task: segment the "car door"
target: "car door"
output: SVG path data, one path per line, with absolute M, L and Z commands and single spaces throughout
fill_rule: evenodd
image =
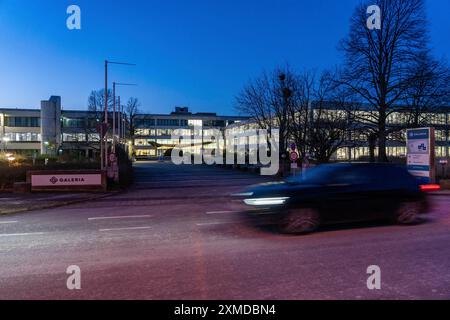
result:
M 373 188 L 371 198 L 371 205 L 374 219 L 389 217 L 397 209 L 399 204 L 402 200 L 402 197 L 405 192 L 405 184 L 407 184 L 409 180 L 409 176 L 397 167 L 389 165 L 385 165 L 383 166 L 379 166 L 375 168 L 373 173 L 375 182 Z
M 363 167 L 351 166 L 333 176 L 330 180 L 324 187 L 326 196 L 322 205 L 324 219 L 329 222 L 340 222 L 366 220 L 370 218 L 372 214 L 370 205 L 371 201 L 371 190 L 372 182 L 371 175 Z

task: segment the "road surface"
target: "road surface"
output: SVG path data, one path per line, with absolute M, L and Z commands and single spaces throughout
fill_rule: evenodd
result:
M 308 236 L 285 236 L 245 224 L 228 195 L 241 190 L 244 186 L 268 180 L 259 176 L 215 167 L 195 166 L 175 166 L 168 163 L 142 162 L 136 164 L 136 186 L 125 193 L 101 200 L 58 208 L 0 217 L 0 299 L 292 299 L 450 299 L 450 196 L 433 197 L 434 208 L 424 223 L 415 226 L 373 225 L 344 226 L 326 229 Z M 367 268 L 374 264 L 381 268 L 382 290 L 368 290 L 366 283 L 368 277 Z M 81 268 L 81 290 L 68 290 L 66 283 L 69 276 L 66 271 L 72 264 Z

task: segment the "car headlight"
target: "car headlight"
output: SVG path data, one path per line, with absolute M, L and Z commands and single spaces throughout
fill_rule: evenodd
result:
M 252 192 L 247 192 L 245 193 L 239 193 L 233 194 L 230 196 L 237 197 L 249 197 L 253 196 L 254 193 Z
M 282 205 L 286 203 L 289 199 L 289 197 L 276 197 L 274 198 L 265 198 L 249 199 L 245 199 L 244 201 L 247 205 L 254 206 L 258 206 L 277 205 Z

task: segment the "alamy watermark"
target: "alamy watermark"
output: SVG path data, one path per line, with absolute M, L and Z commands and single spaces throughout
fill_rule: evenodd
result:
M 71 5 L 67 8 L 66 12 L 69 16 L 66 21 L 66 25 L 69 30 L 81 30 L 81 9 L 79 6 L 75 5 Z
M 367 280 L 367 288 L 370 290 L 381 290 L 381 268 L 376 265 L 372 265 L 367 268 L 367 274 L 370 275 Z
M 372 5 L 367 8 L 367 14 L 371 15 L 368 17 L 367 22 L 367 28 L 370 30 L 380 30 L 381 28 L 381 10 L 379 6 L 377 5 Z
M 68 290 L 81 290 L 81 270 L 79 266 L 75 265 L 70 265 L 66 270 L 66 274 L 70 275 L 67 279 L 66 284 Z
M 178 129 L 174 131 L 171 138 L 178 142 L 172 151 L 171 158 L 173 163 L 177 165 L 186 164 L 205 164 L 209 165 L 220 164 L 257 165 L 261 166 L 261 175 L 276 175 L 279 170 L 279 156 L 280 152 L 279 143 L 279 129 L 269 131 L 262 129 L 247 130 L 236 133 L 231 130 L 205 129 L 201 126 L 195 126 L 193 133 L 182 129 Z

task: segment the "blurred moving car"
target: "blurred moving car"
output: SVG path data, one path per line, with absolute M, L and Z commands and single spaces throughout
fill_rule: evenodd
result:
M 314 232 L 321 224 L 333 224 L 343 222 L 376 220 L 388 218 L 395 223 L 404 224 L 412 224 L 417 221 L 418 216 L 427 212 L 429 208 L 429 203 L 425 192 L 428 188 L 419 184 L 418 180 L 414 177 L 402 166 L 387 164 L 377 164 L 359 163 L 357 164 L 338 164 L 324 165 L 308 170 L 303 177 L 292 177 L 283 182 L 263 184 L 251 187 L 238 196 L 242 197 L 247 207 L 252 214 L 261 217 L 270 217 L 269 221 L 275 222 L 282 233 L 299 234 Z

